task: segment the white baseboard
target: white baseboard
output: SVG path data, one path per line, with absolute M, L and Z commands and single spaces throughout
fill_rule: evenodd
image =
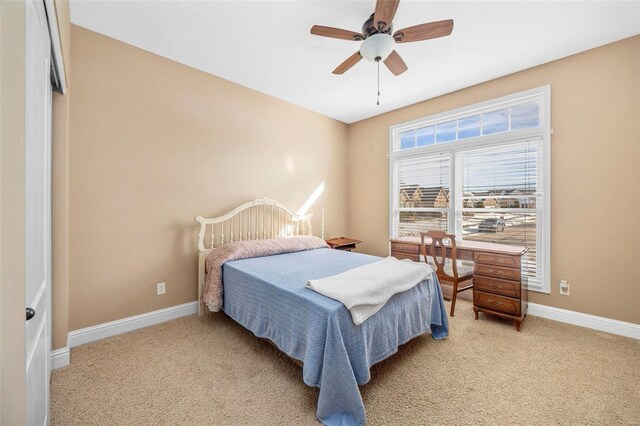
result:
M 117 320 L 69 332 L 69 346 L 72 348 L 77 346 L 113 336 L 174 319 L 194 314 L 197 314 L 198 302 L 194 301 L 179 305 Z
M 54 350 L 50 354 L 50 366 L 51 370 L 60 368 L 68 366 L 70 363 L 70 349 L 68 346 L 66 347 Z
M 527 313 L 530 315 L 579 326 L 595 330 L 632 338 L 640 340 L 640 325 L 578 312 L 534 303 L 529 302 Z M 458 299 L 463 299 L 473 301 L 472 291 L 465 291 L 458 294 Z M 452 292 L 451 286 L 442 283 L 442 291 L 445 296 L 450 296 Z
M 640 339 L 640 325 L 587 314 L 544 305 L 529 302 L 527 313 L 531 315 L 588 328 L 636 339 Z

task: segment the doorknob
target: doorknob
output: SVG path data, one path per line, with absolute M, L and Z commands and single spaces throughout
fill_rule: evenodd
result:
M 34 317 L 36 312 L 35 311 L 34 309 L 30 308 L 26 308 L 26 321 L 28 321 Z

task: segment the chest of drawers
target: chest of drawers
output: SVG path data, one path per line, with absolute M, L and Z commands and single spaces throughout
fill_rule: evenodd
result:
M 514 320 L 518 332 L 527 310 L 527 291 L 523 286 L 521 275 L 521 256 L 506 256 L 497 254 L 479 253 L 474 253 L 473 298 L 473 310 L 477 321 L 479 312 L 490 314 Z

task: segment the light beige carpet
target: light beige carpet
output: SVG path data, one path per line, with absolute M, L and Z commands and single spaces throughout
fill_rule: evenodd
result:
M 373 367 L 371 383 L 361 387 L 369 424 L 424 425 L 428 424 L 467 425 L 490 424 L 638 424 L 640 420 L 640 346 L 637 341 L 529 316 L 525 320 L 520 334 L 510 323 L 482 315 L 479 321 L 474 320 L 470 302 L 459 301 L 456 316 L 450 322 L 450 339 L 436 342 L 428 336 L 422 336 L 401 347 L 398 353 Z M 314 416 L 317 390 L 304 385 L 299 368 L 266 342 L 258 339 L 224 315 L 217 314 L 204 317 L 188 317 L 74 348 L 71 353 L 71 366 L 53 372 L 51 391 L 51 425 L 189 425 L 198 423 L 212 425 L 279 425 L 318 424 Z

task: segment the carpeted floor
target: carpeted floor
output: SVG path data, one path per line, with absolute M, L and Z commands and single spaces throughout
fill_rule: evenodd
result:
M 426 425 L 529 424 L 640 424 L 640 345 L 638 341 L 528 316 L 519 334 L 509 322 L 481 315 L 479 322 L 474 320 L 470 302 L 459 301 L 455 318 L 451 319 L 449 339 L 436 342 L 428 336 L 422 336 L 401 347 L 398 353 L 373 367 L 371 382 L 361 387 L 369 424 Z M 51 390 L 51 425 L 136 425 L 140 424 L 189 425 L 197 423 L 211 425 L 281 425 L 318 424 L 314 415 L 317 390 L 303 385 L 301 369 L 266 342 L 258 339 L 224 315 L 217 314 L 204 317 L 187 317 L 75 348 L 71 352 L 71 366 L 53 372 Z

